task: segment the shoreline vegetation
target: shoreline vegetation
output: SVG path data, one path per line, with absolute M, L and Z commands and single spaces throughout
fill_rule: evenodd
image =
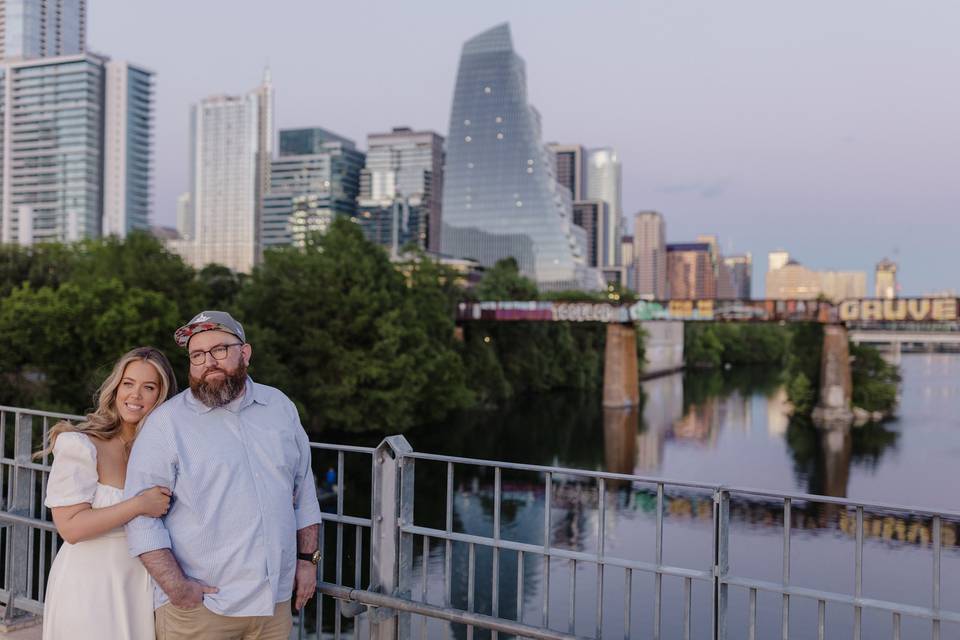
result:
M 172 330 L 201 309 L 224 308 L 242 320 L 255 351 L 250 373 L 259 381 L 281 388 L 296 402 L 307 430 L 333 429 L 348 432 L 402 432 L 416 425 L 436 423 L 457 410 L 498 408 L 531 394 L 555 391 L 596 391 L 602 386 L 605 326 L 587 323 L 471 323 L 455 332 L 454 309 L 463 300 L 531 300 L 543 297 L 510 258 L 491 267 L 471 292 L 457 286 L 457 273 L 413 251 L 410 262 L 393 265 L 382 248 L 367 241 L 354 223 L 338 218 L 325 235 L 309 237 L 306 247 L 270 249 L 251 275 L 236 274 L 217 264 L 196 271 L 149 234 L 135 233 L 123 240 L 111 238 L 68 244 L 0 245 L 0 403 L 76 414 L 93 405 L 92 395 L 112 362 L 132 345 L 153 345 L 168 354 L 185 387 L 186 354 L 172 345 Z M 766 325 L 687 323 L 687 365 L 693 367 L 776 363 L 789 369 L 788 390 L 799 411 L 813 401 L 819 375 L 819 327 L 795 328 Z M 856 351 L 855 397 L 871 410 L 895 402 L 897 388 L 886 385 L 896 377 L 877 354 Z M 630 291 L 566 292 L 548 294 L 551 299 L 630 303 Z M 643 362 L 643 331 L 638 328 L 638 361 Z
M 761 324 L 685 323 L 685 357 L 688 368 L 725 368 L 746 365 L 776 366 L 780 368 L 780 380 L 786 387 L 787 397 L 793 408 L 793 416 L 800 421 L 808 421 L 819 399 L 821 360 L 823 333 L 822 325 L 814 323 L 780 324 Z M 884 420 L 893 416 L 898 404 L 900 376 L 899 367 L 887 362 L 875 346 L 850 344 L 852 384 L 852 403 L 856 426 Z
M 200 309 L 223 308 L 242 320 L 255 352 L 250 372 L 258 381 L 281 388 L 294 400 L 308 431 L 331 429 L 350 432 L 402 432 L 416 425 L 436 423 L 456 410 L 494 408 L 529 394 L 558 390 L 596 390 L 602 383 L 605 332 L 603 326 L 560 323 L 475 323 L 464 327 L 461 340 L 455 331 L 454 312 L 458 302 L 469 299 L 535 299 L 539 295 L 533 282 L 519 275 L 515 261 L 505 260 L 490 269 L 472 293 L 456 286 L 457 273 L 414 252 L 412 261 L 394 266 L 383 249 L 365 240 L 357 225 L 339 218 L 325 235 L 311 237 L 304 248 L 271 249 L 251 275 L 238 275 L 217 264 L 196 271 L 149 234 L 134 233 L 124 240 L 109 238 L 69 244 L 0 245 L 0 403 L 78 414 L 92 405 L 92 395 L 112 362 L 132 345 L 155 345 L 169 356 L 185 388 L 186 354 L 172 344 L 172 331 Z

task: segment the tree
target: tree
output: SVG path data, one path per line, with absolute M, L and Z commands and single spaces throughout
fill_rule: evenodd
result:
M 427 286 L 432 277 L 420 273 L 410 288 L 380 247 L 365 240 L 358 226 L 346 219 L 336 219 L 325 235 L 311 238 L 304 249 L 290 248 L 267 251 L 263 264 L 256 268 L 237 301 L 244 317 L 251 319 L 256 373 L 262 381 L 282 387 L 297 403 L 310 427 L 353 430 L 401 431 L 423 420 L 422 411 L 435 415 L 469 403 L 462 363 L 452 347 L 452 318 L 444 323 L 440 315 L 448 312 L 446 295 Z M 267 359 L 256 355 L 266 351 Z
M 57 288 L 45 287 L 35 290 L 25 285 L 13 291 L 0 306 L 0 369 L 12 384 L 0 392 L 3 401 L 77 412 L 91 407 L 93 394 L 117 358 L 135 346 L 153 345 L 165 350 L 177 360 L 184 356 L 172 350 L 171 328 L 176 326 L 178 315 L 172 303 L 156 292 L 126 287 L 115 278 L 84 285 L 68 282 Z

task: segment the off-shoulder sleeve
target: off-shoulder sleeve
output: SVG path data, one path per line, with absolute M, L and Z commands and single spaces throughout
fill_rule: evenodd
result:
M 53 452 L 54 457 L 47 485 L 45 505 L 51 508 L 93 502 L 98 480 L 96 457 L 96 447 L 85 434 L 74 432 L 64 432 L 57 437 Z

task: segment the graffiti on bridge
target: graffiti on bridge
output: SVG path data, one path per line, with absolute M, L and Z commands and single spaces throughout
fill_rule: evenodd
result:
M 842 323 L 870 321 L 887 322 L 956 322 L 960 317 L 960 298 L 906 298 L 902 299 L 851 299 L 836 303 L 819 300 L 704 300 L 637 301 L 629 306 L 587 302 L 517 301 L 460 302 L 457 311 L 457 321 L 537 321 L 621 323 L 660 320 L 705 321 L 792 322 Z

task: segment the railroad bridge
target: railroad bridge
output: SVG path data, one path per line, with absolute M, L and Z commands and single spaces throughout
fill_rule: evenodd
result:
M 770 322 L 779 323 L 814 322 L 825 325 L 821 370 L 820 403 L 816 413 L 823 425 L 848 425 L 852 417 L 851 404 L 852 385 L 848 341 L 891 344 L 898 358 L 901 343 L 960 344 L 960 298 L 902 298 L 897 299 L 849 299 L 836 303 L 820 300 L 698 300 L 640 301 L 627 305 L 592 302 L 546 301 L 488 301 L 459 303 L 456 317 L 458 324 L 477 322 L 548 322 L 601 323 L 606 325 L 603 402 L 606 408 L 624 408 L 639 404 L 639 364 L 637 358 L 635 323 L 656 334 L 660 326 L 672 323 L 681 330 L 672 332 L 673 340 L 679 339 L 679 357 L 674 353 L 675 368 L 682 366 L 682 322 Z

